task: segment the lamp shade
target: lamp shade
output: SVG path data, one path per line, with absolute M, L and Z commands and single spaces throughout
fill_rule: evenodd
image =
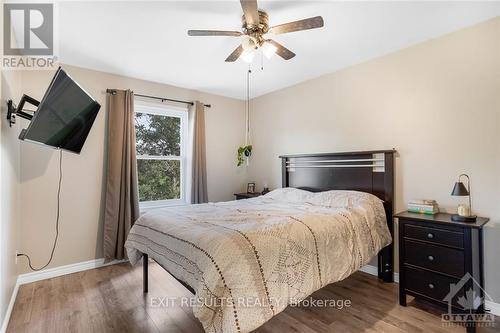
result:
M 468 196 L 469 194 L 469 192 L 462 182 L 456 182 L 452 191 L 451 195 L 454 196 Z

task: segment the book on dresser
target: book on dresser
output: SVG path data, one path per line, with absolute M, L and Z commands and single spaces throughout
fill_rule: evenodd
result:
M 408 203 L 407 207 L 407 211 L 413 213 L 415 213 L 431 215 L 437 214 L 439 212 L 439 208 L 437 202 L 434 200 L 413 200 Z

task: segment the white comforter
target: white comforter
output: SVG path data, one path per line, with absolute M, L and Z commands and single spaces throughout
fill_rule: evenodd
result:
M 298 302 L 325 285 L 344 279 L 370 261 L 380 250 L 392 241 L 387 227 L 382 202 L 372 194 L 350 191 L 333 191 L 314 193 L 288 188 L 276 190 L 258 198 L 236 201 L 156 209 L 141 216 L 130 231 L 126 245 L 129 259 L 133 265 L 140 259 L 142 253 L 146 253 L 176 277 L 190 285 L 203 302 L 193 308 L 194 314 L 201 322 L 207 332 L 249 332 L 255 329 L 283 310 L 292 302 Z

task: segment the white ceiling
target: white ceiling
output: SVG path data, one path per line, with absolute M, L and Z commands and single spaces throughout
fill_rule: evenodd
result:
M 138 2 L 108 1 L 97 2 L 85 1 L 59 2 L 57 19 L 60 58 L 63 63 L 139 78 L 241 99 L 246 96 L 245 79 L 247 64 L 242 61 L 227 64 L 224 60 L 240 42 L 238 37 L 188 37 L 186 31 L 190 29 L 206 29 L 239 30 L 241 9 L 238 1 L 197 1 Z M 259 1 L 259 7 L 269 12 L 271 25 L 318 15 L 323 15 L 325 28 L 274 36 L 276 40 L 295 52 L 298 56 L 287 62 L 276 56 L 264 64 L 264 70 L 260 71 L 260 57 L 256 58 L 252 66 L 251 96 L 257 96 L 343 68 L 482 21 L 500 14 L 500 2 L 387 2 L 278 1 Z

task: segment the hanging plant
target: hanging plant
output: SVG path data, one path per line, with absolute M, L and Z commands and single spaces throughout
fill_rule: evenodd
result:
M 253 145 L 249 144 L 250 140 L 250 120 L 249 116 L 250 112 L 250 97 L 249 90 L 250 84 L 249 79 L 250 81 L 250 75 L 251 71 L 249 66 L 247 73 L 247 95 L 245 111 L 245 145 L 238 148 L 237 155 L 237 167 L 241 166 L 245 161 L 246 158 L 248 164 L 248 160 L 252 153 L 252 146 Z
M 242 146 L 238 148 L 237 159 L 237 166 L 241 166 L 244 163 L 245 159 L 250 157 L 252 152 L 252 145 L 248 145 L 246 146 Z

